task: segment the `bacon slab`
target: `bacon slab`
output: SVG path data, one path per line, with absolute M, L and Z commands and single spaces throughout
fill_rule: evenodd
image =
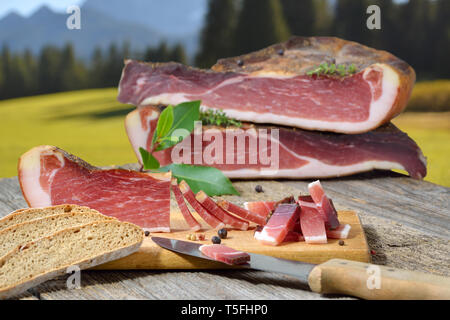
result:
M 300 216 L 300 220 L 301 230 L 306 243 L 319 244 L 323 244 L 327 243 L 327 235 L 324 221 L 322 216 L 319 212 L 313 200 L 310 196 L 300 196 L 298 203 L 301 207 Z
M 187 183 L 184 180 L 179 183 L 179 187 L 185 198 L 192 207 L 200 216 L 205 222 L 213 228 L 219 229 L 225 226 L 223 222 L 203 208 L 201 204 L 196 200 L 195 195 Z
M 261 232 L 255 232 L 254 238 L 264 244 L 271 245 L 278 245 L 282 243 L 289 231 L 292 231 L 295 223 L 298 219 L 300 212 L 300 207 L 296 204 L 280 204 L 275 210 L 271 217 L 267 223 L 264 227 Z
M 201 225 L 200 224 L 192 215 L 189 209 L 186 204 L 182 193 L 175 178 L 173 178 L 171 182 L 171 187 L 175 197 L 178 206 L 185 220 L 189 226 L 192 231 L 197 231 L 201 229 Z
M 347 239 L 350 231 L 351 230 L 351 226 L 348 224 L 340 224 L 336 229 L 332 230 L 326 230 L 327 237 L 331 239 Z
M 199 191 L 195 196 L 197 200 L 207 211 L 215 216 L 227 225 L 240 230 L 245 231 L 248 229 L 249 224 L 247 221 L 243 220 L 231 215 L 216 204 L 216 202 L 209 197 L 205 192 Z
M 269 123 L 306 129 L 354 134 L 370 131 L 389 121 L 405 108 L 415 81 L 415 72 L 407 63 L 384 51 L 379 51 L 354 42 L 328 37 L 294 37 L 289 40 L 249 54 L 221 60 L 210 70 L 203 70 L 190 67 L 177 63 L 145 63 L 126 59 L 119 87 L 118 101 L 138 106 L 151 105 L 173 105 L 190 100 L 202 100 L 202 109 L 222 109 L 230 118 L 258 123 Z M 355 65 L 358 73 L 344 77 L 310 76 L 306 74 L 323 62 L 331 64 Z
M 260 215 L 240 207 L 226 200 L 222 199 L 217 202 L 218 207 L 219 206 L 226 211 L 228 211 L 244 219 L 255 223 L 259 225 L 265 225 L 266 223 L 266 217 L 264 217 Z
M 388 170 L 395 169 L 406 170 L 413 178 L 422 179 L 426 174 L 426 160 L 416 143 L 392 124 L 387 125 L 367 133 L 349 135 L 318 132 L 280 127 L 256 126 L 245 123 L 242 128 L 226 128 L 203 126 L 202 134 L 193 134 L 174 147 L 153 153 L 163 166 L 173 162 L 213 166 L 219 169 L 230 178 L 313 178 L 336 177 L 377 169 Z M 127 115 L 125 123 L 127 134 L 138 159 L 142 163 L 139 147 L 149 150 L 160 111 L 154 107 L 141 107 Z M 227 148 L 227 134 L 233 136 L 236 141 L 249 139 L 258 142 L 253 150 L 249 143 L 234 143 L 234 149 Z M 209 159 L 210 150 L 215 148 L 220 157 Z M 197 164 L 196 157 L 200 151 L 202 156 Z M 216 143 L 216 137 L 222 140 L 222 144 Z M 196 140 L 200 140 L 200 145 L 196 146 Z
M 248 253 L 242 252 L 220 244 L 214 244 L 210 245 L 203 245 L 198 248 L 203 254 L 212 259 L 232 265 L 243 264 L 249 261 L 251 257 Z
M 338 219 L 336 210 L 330 199 L 326 195 L 321 185 L 319 180 L 308 184 L 308 189 L 313 200 L 316 205 L 317 209 L 321 214 L 324 220 L 327 229 L 335 229 L 340 225 Z
M 128 221 L 140 226 L 145 230 L 152 232 L 170 232 L 170 173 L 145 173 L 121 169 L 113 169 L 105 170 L 92 166 L 79 158 L 53 146 L 43 145 L 31 149 L 20 157 L 18 167 L 19 182 L 25 199 L 30 207 L 44 207 L 61 204 L 77 204 L 95 209 L 106 215 L 115 217 L 122 221 Z

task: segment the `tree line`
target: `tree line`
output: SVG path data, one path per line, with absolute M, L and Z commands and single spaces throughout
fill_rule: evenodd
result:
M 163 62 L 172 61 L 186 63 L 187 59 L 184 49 L 180 44 L 170 47 L 164 42 L 157 47 L 150 47 L 142 52 L 131 52 L 129 44 L 125 43 L 121 46 L 112 43 L 107 50 L 96 48 L 89 62 L 84 62 L 76 57 L 74 48 L 70 43 L 61 48 L 50 46 L 43 47 L 39 54 L 35 56 L 28 49 L 21 53 L 12 53 L 6 45 L 2 47 L 0 54 L 0 99 L 4 99 L 41 94 L 92 88 L 114 87 L 118 85 L 123 65 L 124 59 L 129 58 L 138 59 L 146 61 L 159 61 Z
M 437 78 L 450 78 L 450 0 L 410 0 L 405 3 L 396 3 L 392 0 L 334 0 L 334 7 L 329 0 L 208 0 L 208 8 L 200 38 L 199 49 L 193 62 L 198 67 L 209 68 L 220 58 L 238 55 L 260 49 L 272 44 L 286 40 L 292 35 L 309 36 L 335 36 L 359 42 L 366 45 L 391 52 L 409 63 L 415 68 L 419 80 Z M 113 44 L 107 49 L 96 48 L 89 62 L 78 60 L 71 43 L 60 49 L 52 46 L 44 47 L 36 56 L 28 49 L 21 53 L 12 53 L 7 46 L 3 46 L 0 53 L 0 99 L 71 90 L 117 86 L 123 66 L 123 58 L 132 58 L 156 62 L 176 61 L 183 63 L 187 62 L 185 51 L 181 45 L 169 46 L 164 42 L 154 48 L 150 47 L 142 52 L 131 52 L 130 47 L 127 43 L 121 45 Z M 366 26 L 367 15 L 366 10 L 370 4 L 377 4 L 381 10 L 381 30 L 369 30 Z
M 336 0 L 333 7 L 328 0 L 209 0 L 205 25 L 201 35 L 200 49 L 196 57 L 196 65 L 203 67 L 210 67 L 220 58 L 238 55 L 260 49 L 272 44 L 286 40 L 292 35 L 307 36 L 335 36 L 391 52 L 415 67 L 419 79 L 450 78 L 450 0 L 410 0 L 404 3 L 397 3 L 392 0 Z M 366 12 L 369 5 L 378 5 L 381 10 L 381 30 L 369 30 L 366 26 L 366 21 L 369 16 Z

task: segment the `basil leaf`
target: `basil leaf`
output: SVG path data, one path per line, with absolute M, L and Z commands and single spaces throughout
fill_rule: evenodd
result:
M 186 102 L 179 104 L 173 108 L 173 122 L 172 126 L 165 136 L 171 136 L 176 130 L 181 129 L 185 129 L 177 131 L 177 136 L 170 139 L 166 139 L 160 143 L 160 145 L 154 151 L 158 151 L 166 149 L 171 147 L 180 142 L 192 132 L 194 128 L 194 122 L 199 120 L 200 116 L 200 107 L 201 101 L 196 101 Z
M 142 159 L 143 166 L 145 170 L 157 169 L 160 168 L 160 164 L 158 160 L 151 154 L 146 150 L 144 148 L 140 147 L 139 149 Z
M 155 133 L 157 137 L 157 139 L 160 138 L 164 137 L 168 134 L 172 127 L 174 119 L 174 116 L 173 107 L 170 105 L 164 109 L 161 113 L 157 123 L 157 127 Z
M 177 178 L 178 183 L 184 179 L 195 193 L 202 190 L 210 196 L 229 194 L 239 195 L 239 193 L 233 186 L 230 180 L 219 170 L 213 167 L 189 165 L 185 164 L 172 164 L 159 168 L 159 170 L 164 172 L 171 171 L 174 178 Z

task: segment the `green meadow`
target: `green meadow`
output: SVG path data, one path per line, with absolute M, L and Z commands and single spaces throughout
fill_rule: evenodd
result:
M 117 88 L 109 88 L 59 93 L 0 101 L 0 152 L 1 156 L 0 165 L 0 177 L 11 177 L 17 174 L 17 161 L 21 154 L 35 146 L 46 144 L 55 145 L 86 160 L 94 165 L 101 166 L 123 164 L 137 161 L 128 140 L 124 128 L 124 116 L 135 107 L 118 103 L 116 99 L 117 93 Z M 428 160 L 428 175 L 425 180 L 450 187 L 450 169 L 447 158 L 450 154 L 450 112 L 434 113 L 410 113 L 403 114 L 393 121 L 414 139 L 422 149 Z

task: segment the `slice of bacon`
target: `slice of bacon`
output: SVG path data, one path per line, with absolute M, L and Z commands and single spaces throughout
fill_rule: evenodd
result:
M 328 230 L 326 231 L 327 235 L 328 238 L 335 239 L 347 239 L 350 231 L 351 230 L 351 226 L 348 224 L 340 224 L 336 229 L 332 230 Z
M 327 236 L 326 232 L 325 225 L 322 215 L 318 210 L 313 200 L 310 196 L 299 196 L 298 202 L 301 208 L 300 216 L 300 220 L 301 230 L 306 243 L 318 244 L 322 244 L 327 243 Z
M 250 211 L 240 207 L 226 200 L 222 199 L 217 202 L 218 207 L 219 206 L 226 211 L 230 212 L 244 219 L 255 223 L 261 225 L 265 225 L 266 223 L 266 218 L 259 215 Z
M 192 207 L 200 216 L 205 222 L 213 228 L 219 229 L 225 226 L 223 222 L 203 208 L 201 204 L 196 200 L 195 195 L 187 183 L 184 180 L 179 183 L 179 187 L 184 197 Z
M 201 225 L 200 224 L 192 215 L 189 209 L 186 204 L 182 193 L 175 178 L 173 178 L 171 182 L 172 193 L 173 192 L 179 208 L 185 220 L 189 226 L 192 231 L 197 231 L 201 229 Z
M 276 201 L 254 201 L 250 202 L 244 202 L 244 208 L 248 210 L 265 218 L 273 211 L 275 207 Z
M 240 230 L 245 231 L 248 229 L 249 224 L 247 221 L 243 220 L 231 215 L 216 204 L 216 202 L 212 199 L 203 191 L 199 191 L 196 195 L 196 199 L 207 211 L 215 216 L 227 225 Z
M 289 231 L 292 231 L 295 223 L 298 219 L 300 211 L 300 207 L 296 204 L 280 204 L 275 210 L 271 217 L 267 223 L 264 227 L 261 232 L 255 232 L 254 238 L 264 244 L 271 245 L 278 245 L 282 243 Z
M 214 244 L 210 245 L 203 245 L 198 248 L 203 254 L 212 259 L 232 265 L 243 264 L 250 261 L 250 255 L 247 253 L 233 249 L 224 245 L 218 244 Z
M 321 214 L 325 222 L 326 229 L 334 229 L 338 227 L 340 223 L 339 223 L 336 210 L 334 206 L 326 195 L 323 189 L 319 180 L 313 182 L 308 185 L 308 189 L 313 200 L 316 205 L 318 210 Z
M 298 232 L 294 231 L 288 231 L 288 232 L 285 237 L 283 241 L 284 242 L 295 242 L 304 241 L 304 238 L 302 234 Z
M 19 182 L 25 199 L 30 207 L 43 207 L 61 204 L 76 204 L 89 207 L 107 215 L 115 217 L 120 220 L 133 223 L 150 232 L 170 232 L 170 173 L 146 173 L 120 169 L 110 169 L 106 170 L 95 167 L 75 156 L 53 146 L 43 145 L 31 149 L 20 157 L 18 167 Z

